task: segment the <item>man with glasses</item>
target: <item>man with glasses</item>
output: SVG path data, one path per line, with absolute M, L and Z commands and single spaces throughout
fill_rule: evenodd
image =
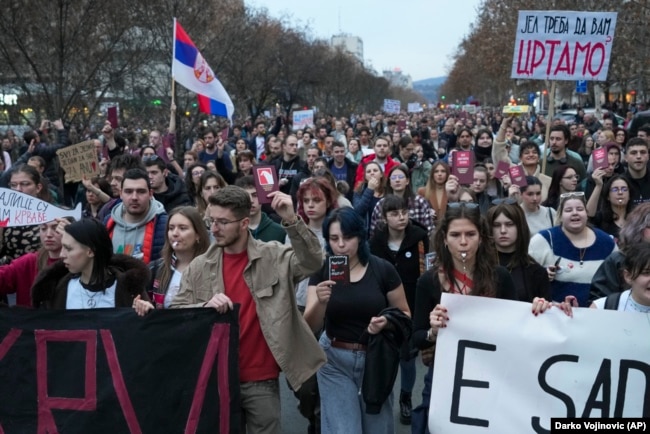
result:
M 281 369 L 293 390 L 299 390 L 303 383 L 313 376 L 325 362 L 325 356 L 297 307 L 294 284 L 319 270 L 322 264 L 322 249 L 318 239 L 295 213 L 291 197 L 279 191 L 270 193 L 272 200 L 271 206 L 280 217 L 291 243 L 284 246 L 276 241 L 267 243 L 254 239 L 249 230 L 251 203 L 249 192 L 237 186 L 227 186 L 210 197 L 207 213 L 214 242 L 207 252 L 193 260 L 183 274 L 179 292 L 172 302 L 171 307 L 210 307 L 222 314 L 232 309 L 235 303 L 239 304 L 240 343 L 239 349 L 241 432 L 256 433 L 280 433 L 281 408 L 278 377 Z

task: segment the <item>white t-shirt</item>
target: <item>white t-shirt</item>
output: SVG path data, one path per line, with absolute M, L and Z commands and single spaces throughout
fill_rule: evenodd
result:
M 95 292 L 85 289 L 78 278 L 69 280 L 67 290 L 66 309 L 82 309 L 105 308 L 115 308 L 115 301 L 116 281 L 108 288 L 104 291 L 99 291 Z
M 172 301 L 174 297 L 178 294 L 180 286 L 181 281 L 182 273 L 175 269 L 173 269 L 173 274 L 169 283 L 167 293 L 166 291 L 164 302 L 163 304 L 165 309 L 169 308 Z
M 536 234 L 541 231 L 549 228 L 554 226 L 554 221 L 556 217 L 556 212 L 554 209 L 541 206 L 539 210 L 535 212 L 529 212 L 526 208 L 522 206 L 525 216 L 527 222 L 529 227 L 530 233 L 531 238 Z
M 631 297 L 631 290 L 627 290 L 622 292 L 619 300 L 617 311 L 635 312 L 650 313 L 650 306 L 645 306 L 638 303 Z M 605 309 L 605 302 L 607 297 L 603 297 L 598 299 L 593 302 L 595 306 L 599 309 Z

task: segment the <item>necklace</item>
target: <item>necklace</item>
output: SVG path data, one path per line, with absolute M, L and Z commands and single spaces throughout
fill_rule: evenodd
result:
M 96 302 L 95 297 L 100 293 L 95 291 L 91 297 L 89 294 L 91 292 L 93 291 L 89 291 L 84 288 L 85 293 L 88 298 L 87 303 L 88 308 L 92 309 L 96 307 Z
M 350 267 L 350 271 L 352 271 L 355 267 L 359 265 L 360 262 L 357 262 L 356 264 Z
M 579 262 L 581 269 L 583 266 L 584 262 L 584 258 L 586 251 L 587 247 L 579 249 Z
M 454 279 L 454 283 L 459 293 L 465 295 L 472 289 L 473 285 L 473 280 L 466 274 L 454 269 L 453 272 Z M 459 280 L 464 286 L 460 287 Z

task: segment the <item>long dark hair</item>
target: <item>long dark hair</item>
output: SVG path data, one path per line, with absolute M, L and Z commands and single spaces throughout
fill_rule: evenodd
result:
M 612 223 L 619 217 L 614 211 L 611 203 L 609 199 L 609 194 L 613 183 L 618 180 L 624 181 L 627 187 L 629 193 L 630 189 L 629 181 L 623 175 L 615 175 L 610 178 L 604 186 L 601 192 L 601 198 L 600 202 L 603 222 Z M 625 211 L 625 217 L 631 212 L 633 203 L 632 199 L 630 196 Z
M 185 176 L 185 181 L 187 192 L 193 204 L 197 204 L 197 196 L 200 196 L 200 193 L 198 189 L 198 186 L 194 184 L 193 180 L 192 171 L 196 168 L 203 168 L 205 172 L 208 170 L 207 166 L 201 162 L 196 162 L 188 167 Z
M 566 165 L 561 165 L 553 171 L 552 177 L 547 196 L 547 198 L 542 204 L 543 206 L 550 207 L 557 209 L 559 204 L 559 200 L 561 193 L 561 182 L 565 174 L 568 169 L 572 169 L 575 171 L 572 166 Z
M 437 256 L 437 266 L 431 269 L 436 270 L 441 266 L 449 282 L 453 282 L 455 278 L 453 273 L 454 267 L 453 259 L 446 245 L 446 238 L 451 222 L 460 219 L 468 219 L 479 231 L 480 240 L 477 252 L 473 277 L 474 286 L 471 291 L 471 295 L 491 297 L 496 297 L 497 275 L 495 271 L 498 264 L 496 252 L 487 223 L 481 215 L 478 207 L 471 207 L 461 204 L 460 206 L 448 207 L 434 235 L 434 243 Z
M 488 210 L 487 217 L 487 225 L 492 228 L 495 220 L 501 215 L 503 215 L 514 223 L 517 230 L 517 239 L 515 243 L 515 252 L 506 268 L 512 269 L 518 267 L 524 268 L 536 261 L 528 255 L 530 236 L 530 231 L 523 210 L 519 205 L 502 203 L 492 207 Z M 499 247 L 495 245 L 497 252 Z
M 400 164 L 393 167 L 389 170 L 387 177 L 386 194 L 394 194 L 393 188 L 390 184 L 390 178 L 396 170 L 403 172 L 408 182 L 403 196 L 411 201 L 415 196 L 412 189 L 411 182 L 411 174 L 408 168 L 405 164 Z
M 14 169 L 12 166 L 10 178 L 15 174 L 19 173 L 23 173 L 27 175 L 36 185 L 40 184 L 41 188 L 39 192 L 36 197 L 40 199 L 49 203 L 53 203 L 53 199 L 49 190 L 49 183 L 46 177 L 42 176 L 39 171 L 35 168 L 27 164 L 21 164 Z
M 64 230 L 70 235 L 79 243 L 91 249 L 94 253 L 93 264 L 93 268 L 89 284 L 101 284 L 108 281 L 111 276 L 109 270 L 109 266 L 113 253 L 113 247 L 111 239 L 106 228 L 102 223 L 95 219 L 89 218 L 85 218 L 65 226 Z

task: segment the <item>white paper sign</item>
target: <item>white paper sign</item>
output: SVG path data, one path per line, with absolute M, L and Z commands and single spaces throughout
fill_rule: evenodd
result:
M 410 113 L 413 113 L 422 112 L 423 110 L 420 103 L 416 102 L 412 103 L 408 103 L 407 111 Z
M 77 204 L 76 209 L 62 209 L 40 199 L 18 191 L 4 188 L 0 188 L 0 227 L 33 226 L 50 222 L 57 218 L 72 217 L 79 221 L 82 215 L 81 203 Z
M 383 111 L 386 113 L 395 114 L 399 114 L 400 112 L 400 104 L 401 104 L 399 100 L 384 99 Z
M 531 304 L 490 298 L 445 294 L 440 302 L 448 309 L 449 325 L 438 333 L 428 427 L 432 433 L 472 434 L 477 433 L 550 433 L 550 417 L 649 417 L 642 409 L 650 403 L 650 314 L 581 308 L 575 309 L 572 319 L 555 307 L 536 317 L 531 312 Z
M 292 130 L 295 131 L 309 127 L 314 127 L 314 110 L 302 110 L 300 111 L 293 111 L 293 123 Z
M 511 78 L 565 80 L 581 80 L 604 81 L 607 77 L 617 18 L 617 12 L 543 11 L 519 11 L 519 13 L 511 74 Z

